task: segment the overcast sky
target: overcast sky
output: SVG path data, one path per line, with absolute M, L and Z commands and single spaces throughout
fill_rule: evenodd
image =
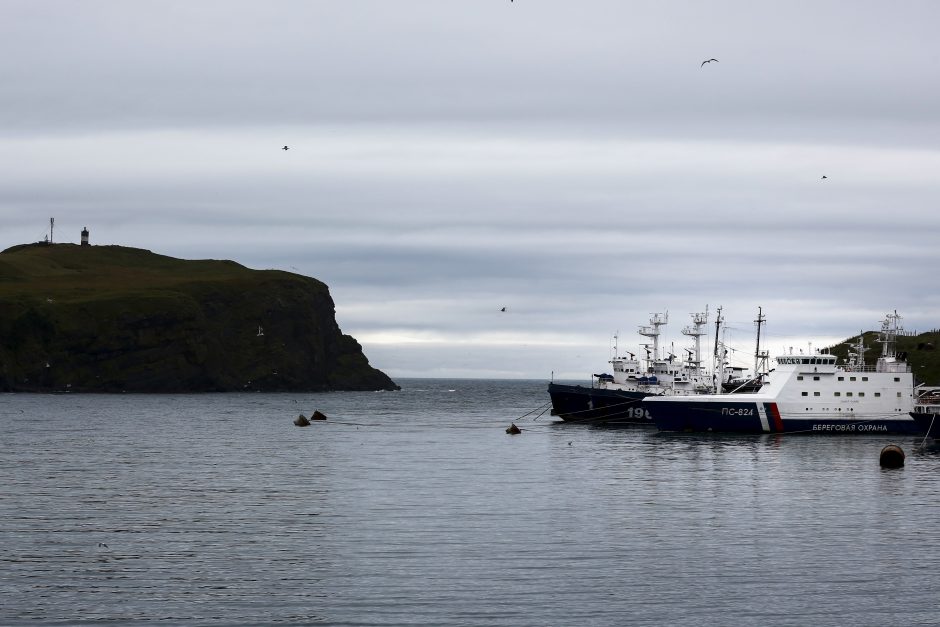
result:
M 664 340 L 681 349 L 690 313 L 722 308 L 742 365 L 752 362 L 756 309 L 763 307 L 767 348 L 822 346 L 877 327 L 886 313 L 896 309 L 911 332 L 940 327 L 940 1 L 915 1 L 343 0 L 158 0 L 0 0 L 0 249 L 42 239 L 55 216 L 55 241 L 76 242 L 87 225 L 93 244 L 121 244 L 188 259 L 231 259 L 255 269 L 276 268 L 319 278 L 330 286 L 341 329 L 359 340 L 372 364 L 394 377 L 579 378 L 606 370 L 614 333 L 622 350 L 638 351 L 637 329 L 655 312 L 670 312 Z

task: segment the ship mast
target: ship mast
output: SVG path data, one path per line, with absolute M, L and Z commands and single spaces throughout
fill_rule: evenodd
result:
M 668 323 L 668 311 L 664 314 L 658 313 L 651 314 L 650 322 L 650 326 L 641 326 L 639 329 L 639 334 L 653 339 L 653 345 L 652 360 L 656 362 L 660 361 L 659 343 L 659 339 L 661 332 L 660 327 Z
M 721 314 L 722 307 L 718 306 L 717 310 L 715 326 L 715 335 L 713 361 L 713 378 L 724 375 L 723 368 L 721 368 L 719 363 L 723 356 L 719 357 L 719 350 L 720 342 L 719 337 L 721 324 L 723 321 Z
M 849 343 L 845 344 L 855 350 L 849 350 L 846 365 L 851 368 L 860 368 L 865 365 L 864 352 L 867 350 L 864 345 L 864 332 L 860 331 L 859 337 L 857 343 Z
M 705 334 L 704 326 L 707 324 L 708 312 L 706 307 L 705 313 L 692 313 L 692 325 L 686 327 L 681 330 L 682 334 L 692 337 L 694 340 L 694 360 L 691 362 L 697 371 L 701 365 L 701 339 Z
M 906 362 L 904 356 L 899 356 L 896 350 L 897 337 L 904 333 L 900 325 L 901 316 L 896 311 L 892 314 L 886 314 L 885 319 L 882 323 L 882 328 L 877 341 L 883 344 L 882 356 L 876 361 L 876 370 L 880 372 L 907 372 L 910 368 Z
M 754 379 L 759 379 L 762 371 L 761 365 L 766 366 L 769 356 L 768 351 L 761 351 L 760 346 L 761 326 L 766 322 L 766 318 L 762 314 L 762 308 L 759 307 L 758 317 L 755 321 L 757 325 L 756 347 L 755 351 L 754 374 Z
M 896 311 L 892 314 L 886 314 L 885 319 L 882 323 L 882 328 L 877 341 L 883 344 L 882 359 L 890 359 L 896 357 L 896 341 L 898 333 L 900 329 L 900 321 L 901 317 Z

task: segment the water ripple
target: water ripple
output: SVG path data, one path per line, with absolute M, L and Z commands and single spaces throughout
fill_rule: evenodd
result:
M 321 625 L 815 625 L 938 624 L 929 592 L 940 584 L 935 565 L 940 552 L 930 534 L 938 517 L 940 453 L 910 454 L 904 469 L 886 472 L 877 467 L 878 450 L 890 441 L 879 438 L 700 437 L 660 434 L 644 429 L 606 430 L 580 425 L 554 425 L 547 416 L 525 422 L 517 419 L 547 401 L 544 382 L 404 381 L 402 393 L 140 396 L 4 395 L 0 419 L 0 535 L 0 624 Z M 299 410 L 320 409 L 331 418 L 304 430 L 292 427 Z M 527 429 L 519 437 L 504 434 L 513 420 Z M 915 441 L 892 441 L 913 452 Z

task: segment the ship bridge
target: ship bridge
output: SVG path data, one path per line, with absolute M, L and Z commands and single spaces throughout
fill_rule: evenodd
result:
M 778 365 L 826 365 L 835 366 L 837 357 L 833 355 L 796 356 L 788 355 L 776 357 L 776 361 Z

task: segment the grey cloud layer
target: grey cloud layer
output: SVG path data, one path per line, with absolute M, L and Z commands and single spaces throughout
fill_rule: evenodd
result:
M 676 337 L 687 313 L 722 304 L 747 327 L 760 304 L 781 336 L 845 337 L 897 307 L 911 329 L 937 326 L 937 299 L 924 290 L 936 273 L 940 158 L 940 93 L 933 64 L 940 4 L 908 1 L 902 10 L 877 2 L 786 3 L 509 2 L 110 2 L 52 3 L 0 0 L 0 76 L 7 87 L 0 96 L 0 208 L 4 246 L 39 239 L 51 215 L 62 238 L 76 240 L 83 225 L 91 227 L 93 243 L 122 243 L 189 258 L 231 258 L 252 267 L 277 267 L 316 276 L 330 284 L 343 330 L 362 338 L 374 364 L 394 374 L 546 376 L 549 371 L 581 373 L 604 366 L 610 334 L 619 328 L 625 344 L 652 311 L 670 308 Z

